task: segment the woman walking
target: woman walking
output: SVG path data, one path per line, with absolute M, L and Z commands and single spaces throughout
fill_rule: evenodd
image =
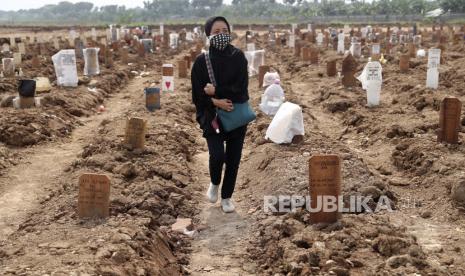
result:
M 225 131 L 225 127 L 221 120 L 221 116 L 216 116 L 223 110 L 232 114 L 235 104 L 242 104 L 248 102 L 248 64 L 243 52 L 231 45 L 230 25 L 225 18 L 220 16 L 208 19 L 205 25 L 205 32 L 210 40 L 210 47 L 208 53 L 199 55 L 193 65 L 191 74 L 192 90 L 192 98 L 196 108 L 196 118 L 202 129 L 208 145 L 209 155 L 209 167 L 211 182 L 207 192 L 207 198 L 212 203 L 217 202 L 219 186 L 222 178 L 223 165 L 225 164 L 225 170 L 221 192 L 221 203 L 223 211 L 227 213 L 235 211 L 231 199 L 234 189 L 239 167 L 244 140 L 247 128 L 247 124 L 241 126 L 229 131 Z

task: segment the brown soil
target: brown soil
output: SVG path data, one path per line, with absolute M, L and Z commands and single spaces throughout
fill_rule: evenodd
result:
M 3 108 L 0 122 L 0 191 L 0 274 L 9 275 L 147 275 L 465 275 L 463 252 L 465 248 L 463 203 L 465 154 L 463 130 L 458 145 L 437 144 L 436 139 L 440 103 L 445 96 L 454 96 L 464 102 L 464 44 L 449 45 L 440 72 L 440 87 L 436 91 L 425 88 L 426 59 L 413 59 L 409 73 L 399 73 L 397 56 L 388 56 L 383 71 L 382 105 L 375 108 L 366 108 L 366 93 L 358 86 L 345 90 L 339 77 L 326 77 L 326 61 L 337 59 L 339 71 L 342 58 L 331 50 L 320 50 L 319 65 L 311 65 L 296 57 L 290 48 L 268 46 L 264 37 L 255 37 L 256 47 L 266 49 L 266 62 L 279 72 L 287 100 L 302 106 L 306 133 L 302 142 L 286 145 L 277 145 L 263 139 L 271 118 L 259 112 L 257 120 L 249 126 L 240 173 L 233 198 L 237 212 L 225 215 L 217 204 L 207 204 L 204 196 L 208 183 L 208 151 L 194 118 L 195 109 L 191 103 L 189 79 L 176 79 L 176 93 L 162 95 L 162 109 L 150 114 L 144 107 L 143 88 L 154 82 L 160 84 L 161 64 L 175 61 L 187 53 L 187 46 L 180 51 L 167 51 L 138 62 L 132 50 L 133 68 L 120 64 L 113 70 L 104 70 L 98 81 L 98 93 L 88 92 L 84 83 L 74 90 L 54 89 L 44 97 L 44 107 L 18 111 L 10 107 Z M 395 212 L 344 214 L 338 223 L 324 226 L 310 224 L 308 212 L 300 209 L 289 214 L 268 214 L 263 211 L 263 197 L 267 195 L 308 195 L 308 160 L 312 154 L 337 153 L 342 159 L 343 195 L 371 195 L 375 200 L 368 205 L 374 206 L 381 195 L 387 196 Z M 111 179 L 110 217 L 106 220 L 80 220 L 77 216 L 77 179 L 84 172 L 106 173 Z M 140 117 L 148 121 L 145 150 L 130 150 L 122 144 L 127 117 Z M 176 218 L 193 218 L 196 235 L 190 237 L 170 230 Z M 263 89 L 258 87 L 257 78 L 250 78 L 249 90 L 252 105 L 257 108 Z M 132 78 L 130 71 L 141 69 L 145 62 L 151 74 L 148 78 Z M 16 83 L 8 80 L 0 85 L 0 94 L 13 95 Z M 96 107 L 103 103 L 107 110 L 96 114 Z M 234 43 L 244 49 L 245 41 L 242 37 Z M 357 68 L 359 74 L 367 60 L 361 59 Z

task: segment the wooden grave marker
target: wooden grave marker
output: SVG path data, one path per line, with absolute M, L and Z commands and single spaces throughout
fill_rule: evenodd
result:
M 342 62 L 342 84 L 346 87 L 352 87 L 356 85 L 357 80 L 354 75 L 358 65 L 357 62 L 350 52 L 346 54 L 346 55 Z
M 132 149 L 143 149 L 145 145 L 146 122 L 146 121 L 141 118 L 131 118 L 127 120 L 125 135 L 124 143 Z
M 337 62 L 336 60 L 331 60 L 327 62 L 327 73 L 328 77 L 331 77 L 336 76 L 337 72 L 337 66 L 336 68 Z
M 123 64 L 128 64 L 129 59 L 128 52 L 129 54 L 129 50 L 127 46 L 123 46 L 125 47 L 121 47 L 119 51 L 120 51 L 120 57 Z
M 181 78 L 187 78 L 188 75 L 187 70 L 187 63 L 185 59 L 183 59 L 178 61 L 178 77 Z
M 185 62 L 186 60 L 187 67 L 188 69 L 191 68 L 191 56 L 189 55 L 185 55 L 184 58 Z
M 95 174 L 84 174 L 79 177 L 78 209 L 78 214 L 79 218 L 105 218 L 109 217 L 110 193 L 110 180 L 107 175 Z
M 302 60 L 305 61 L 310 61 L 310 48 L 308 47 L 304 47 L 300 50 L 302 50 Z
M 452 144 L 458 144 L 458 134 L 460 130 L 461 124 L 460 120 L 461 114 L 461 103 L 459 99 L 452 97 L 445 97 L 441 104 L 440 111 L 439 127 L 438 134 L 437 138 L 438 142 L 444 142 Z
M 310 198 L 311 202 L 310 205 L 313 210 L 317 207 L 317 201 L 322 201 L 319 203 L 322 209 L 318 211 L 312 211 L 310 214 L 310 221 L 312 224 L 321 223 L 333 223 L 337 222 L 341 215 L 338 210 L 331 212 L 325 212 L 325 201 L 320 197 L 327 196 L 336 197 L 336 205 L 340 208 L 337 200 L 341 193 L 341 159 L 336 155 L 314 155 L 309 160 L 309 182 Z
M 410 66 L 410 55 L 408 54 L 401 54 L 399 58 L 399 66 L 400 72 L 404 73 L 408 71 Z
M 161 107 L 161 100 L 160 89 L 156 87 L 149 87 L 144 89 L 144 92 L 146 96 L 146 108 L 151 112 L 155 111 L 156 109 L 160 109 Z
M 301 53 L 302 44 L 300 40 L 299 40 L 295 42 L 294 52 L 294 56 L 296 57 L 300 57 Z
M 310 63 L 313 64 L 318 64 L 319 60 L 319 50 L 317 48 L 311 47 L 310 50 Z
M 411 58 L 415 58 L 416 56 L 416 47 L 414 43 L 409 43 L 408 48 L 408 53 L 410 57 Z
M 138 56 L 141 58 L 144 58 L 145 57 L 145 53 L 146 53 L 145 47 L 143 43 L 138 43 L 136 47 L 137 47 L 138 52 Z
M 260 67 L 259 65 L 258 80 L 258 87 L 262 89 L 264 77 L 266 73 L 270 71 L 270 66 L 266 65 L 261 65 Z

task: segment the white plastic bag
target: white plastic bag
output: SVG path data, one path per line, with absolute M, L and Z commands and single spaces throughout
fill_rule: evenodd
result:
M 284 102 L 280 107 L 269 126 L 266 132 L 265 139 L 269 139 L 275 143 L 279 144 L 284 143 L 291 143 L 294 136 L 299 135 L 304 135 L 304 127 L 302 109 L 298 105 L 288 102 Z
M 280 107 L 283 103 L 285 98 L 284 95 L 284 91 L 280 85 L 278 80 L 276 83 L 271 85 L 267 88 L 262 96 L 261 100 L 261 104 L 259 106 L 261 111 L 268 115 L 275 115 Z

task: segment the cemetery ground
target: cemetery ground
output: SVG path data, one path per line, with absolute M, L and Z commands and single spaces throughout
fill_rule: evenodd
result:
M 100 76 L 89 79 L 81 77 L 79 87 L 71 89 L 53 86 L 51 92 L 42 94 L 41 107 L 29 109 L 14 109 L 5 100 L 0 115 L 0 275 L 360 275 L 464 275 L 465 221 L 464 131 L 459 131 L 459 144 L 451 145 L 437 142 L 440 103 L 445 96 L 453 96 L 465 102 L 465 57 L 463 40 L 458 44 L 449 43 L 443 53 L 438 90 L 426 89 L 426 58 L 411 58 L 408 73 L 399 72 L 399 55 L 385 55 L 380 107 L 366 108 L 366 92 L 358 85 L 345 89 L 339 77 L 327 77 L 326 62 L 335 59 L 340 72 L 342 57 L 330 48 L 319 49 L 318 64 L 302 60 L 291 48 L 269 44 L 264 34 L 252 38 L 256 48 L 266 50 L 266 63 L 279 72 L 286 100 L 302 107 L 306 134 L 301 141 L 286 145 L 277 145 L 263 138 L 272 119 L 257 109 L 263 91 L 256 77 L 250 77 L 249 93 L 258 117 L 249 127 L 235 194 L 236 213 L 223 214 L 219 206 L 207 203 L 204 195 L 209 182 L 206 145 L 195 120 L 195 109 L 191 102 L 190 78 L 178 78 L 176 65 L 195 45 L 187 45 L 177 50 L 162 50 L 139 59 L 133 49 L 129 57 L 132 65 L 123 64 L 116 52 L 113 68 L 102 67 Z M 302 209 L 292 213 L 269 214 L 264 212 L 263 197 L 267 195 L 308 195 L 308 160 L 314 154 L 338 154 L 342 161 L 342 195 L 372 195 L 374 205 L 383 195 L 389 198 L 394 212 L 343 214 L 339 222 L 325 227 L 311 224 L 308 212 Z M 109 219 L 80 219 L 77 213 L 78 179 L 84 172 L 109 175 L 111 186 Z M 175 64 L 175 91 L 161 94 L 161 110 L 147 112 L 143 90 L 152 83 L 161 84 L 161 64 Z M 123 144 L 128 116 L 147 120 L 144 149 L 131 149 Z M 26 55 L 23 67 L 26 76 L 42 75 L 56 80 L 50 59 L 42 61 L 42 68 L 32 68 L 31 57 Z M 16 80 L 6 78 L 0 83 L 1 98 L 16 94 Z M 172 227 L 177 218 L 193 219 L 186 232 Z M 244 31 L 238 31 L 239 37 L 233 44 L 245 49 Z M 358 59 L 357 75 L 362 71 L 367 59 Z M 425 49 L 436 44 L 425 38 Z M 149 74 L 143 77 L 144 63 Z M 363 56 L 368 56 L 367 48 L 362 48 Z M 83 68 L 82 60 L 78 59 L 78 68 Z M 405 52 L 402 46 L 396 46 L 399 52 Z M 461 124 L 465 125 L 463 107 Z M 106 109 L 97 111 L 102 103 Z

